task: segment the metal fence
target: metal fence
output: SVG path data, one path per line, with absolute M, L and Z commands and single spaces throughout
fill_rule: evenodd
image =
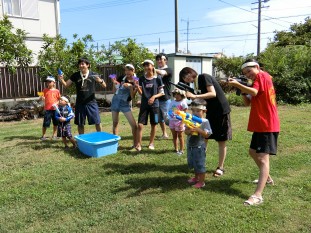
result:
M 16 74 L 11 75 L 7 68 L 3 67 L 0 67 L 0 99 L 10 99 L 25 98 L 36 97 L 38 96 L 37 92 L 41 92 L 45 87 L 45 83 L 40 79 L 39 74 L 39 67 L 18 68 Z M 112 66 L 103 66 L 98 68 L 101 75 L 107 84 L 107 86 L 105 89 L 96 84 L 96 91 L 101 93 L 106 94 L 112 93 L 112 86 L 113 84 L 111 80 L 108 76 L 113 73 L 118 74 L 116 67 Z M 56 88 L 60 90 L 61 93 L 63 93 L 64 89 L 60 83 L 56 81 Z

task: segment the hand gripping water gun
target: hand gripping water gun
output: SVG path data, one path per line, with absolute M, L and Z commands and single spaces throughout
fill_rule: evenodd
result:
M 55 102 L 52 106 L 58 114 L 62 117 L 62 116 L 59 109 L 57 104 Z
M 176 116 L 174 117 L 178 120 L 182 121 L 187 127 L 192 128 L 196 128 L 200 127 L 201 123 L 202 123 L 202 119 L 189 113 L 184 112 L 184 111 L 177 110 L 174 112 Z M 192 135 L 198 135 L 198 133 L 197 132 L 193 132 Z
M 58 67 L 57 73 L 58 71 L 58 75 L 63 75 L 64 74 L 62 70 L 59 68 Z

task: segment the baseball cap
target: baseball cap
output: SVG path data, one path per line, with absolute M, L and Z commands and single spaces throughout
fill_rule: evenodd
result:
M 55 78 L 52 76 L 47 76 L 46 80 L 44 81 L 48 81 L 55 82 Z
M 154 66 L 154 62 L 152 60 L 148 59 L 147 60 L 143 60 L 145 61 L 141 64 L 143 65 L 150 64 Z

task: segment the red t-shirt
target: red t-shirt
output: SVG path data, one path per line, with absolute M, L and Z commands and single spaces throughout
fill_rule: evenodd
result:
M 248 131 L 255 132 L 280 132 L 280 123 L 277 110 L 275 90 L 272 81 L 272 77 L 267 73 L 262 71 L 257 74 L 255 81 L 252 87 L 259 91 L 256 96 L 252 96 L 251 101 L 251 109 L 249 119 L 248 127 Z
M 53 104 L 58 103 L 58 102 L 60 98 L 60 93 L 58 89 L 51 89 L 45 88 L 43 91 L 45 99 L 45 104 L 44 109 L 47 110 L 55 110 L 52 106 Z

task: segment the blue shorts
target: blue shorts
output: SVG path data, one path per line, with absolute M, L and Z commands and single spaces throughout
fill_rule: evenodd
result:
M 206 158 L 205 145 L 203 145 L 199 147 L 187 147 L 187 158 L 188 166 L 191 170 L 193 168 L 195 173 L 204 173 L 206 172 L 206 168 L 205 164 L 206 162 Z
M 60 137 L 65 137 L 71 139 L 72 137 L 71 129 L 71 125 L 67 123 L 68 124 L 63 125 L 65 124 L 60 123 L 58 126 L 57 132 L 57 136 Z
M 43 123 L 43 127 L 47 128 L 50 127 L 51 121 L 52 120 L 54 126 L 57 126 L 58 125 L 58 121 L 56 119 L 55 114 L 55 110 L 45 110 L 44 118 Z
M 114 95 L 112 99 L 111 106 L 111 111 L 116 112 L 120 112 L 125 113 L 131 111 L 131 101 L 124 100 L 122 97 L 124 97 L 119 95 Z
M 159 122 L 166 122 L 167 125 L 169 121 L 168 116 L 168 110 L 171 100 L 169 99 L 170 100 L 163 101 L 159 100 Z
M 101 121 L 100 120 L 99 111 L 97 102 L 90 102 L 86 104 L 77 104 L 75 107 L 75 118 L 74 123 L 77 125 L 85 125 L 86 119 L 87 116 L 89 126 L 90 125 L 99 124 L 100 124 Z

